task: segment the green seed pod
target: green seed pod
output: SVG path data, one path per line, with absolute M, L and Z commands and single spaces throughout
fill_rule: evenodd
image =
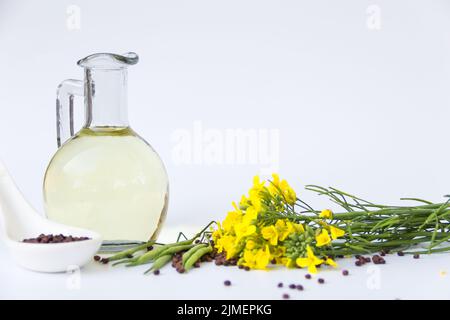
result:
M 193 239 L 180 242 L 173 243 L 161 246 L 140 256 L 137 261 L 128 266 L 134 266 L 144 264 L 152 261 L 158 258 L 164 251 L 174 247 L 186 245 L 191 245 L 193 241 Z
M 120 260 L 128 257 L 139 251 L 141 251 L 146 249 L 153 245 L 156 242 L 154 241 L 150 241 L 148 242 L 143 244 L 136 247 L 125 250 L 118 253 L 108 258 L 109 262 L 113 261 Z
M 157 248 L 142 255 L 134 262 L 127 266 L 135 266 L 143 264 L 145 264 L 154 260 L 160 255 L 160 253 L 167 249 L 170 246 L 168 245 L 164 245 Z
M 146 274 L 152 271 L 160 270 L 163 267 L 167 264 L 172 260 L 172 255 L 168 254 L 170 255 L 164 255 L 156 259 L 154 263 L 151 268 L 144 272 L 144 274 Z
M 186 244 L 184 245 L 174 246 L 167 248 L 158 254 L 155 258 L 156 259 L 162 256 L 167 255 L 172 255 L 181 251 L 189 250 L 195 245 L 190 244 Z
M 138 257 L 134 257 L 136 258 L 126 259 L 124 259 L 117 261 L 111 265 L 113 266 L 120 265 L 118 264 L 132 263 L 136 262 L 138 259 Z
M 206 244 L 200 244 L 193 247 L 189 250 L 183 254 L 182 259 L 183 266 L 184 266 L 187 260 L 196 252 L 202 248 L 206 247 L 208 245 Z
M 213 248 L 211 246 L 207 246 L 209 247 L 202 248 L 195 252 L 186 262 L 184 266 L 185 270 L 188 271 L 192 268 L 197 261 L 204 255 L 208 253 L 212 252 Z

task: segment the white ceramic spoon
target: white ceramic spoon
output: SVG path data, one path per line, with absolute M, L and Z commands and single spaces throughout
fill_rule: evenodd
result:
M 0 162 L 0 217 L 3 223 L 3 230 L 0 230 L 0 236 L 5 242 L 12 256 L 18 264 L 30 270 L 42 272 L 65 272 L 74 268 L 81 267 L 90 261 L 99 249 L 101 245 L 102 240 L 100 235 L 91 231 L 67 226 L 50 221 L 39 215 L 25 199 L 14 183 L 3 164 Z M 27 243 L 21 242 L 25 239 L 38 237 L 41 234 L 62 234 L 66 236 L 89 237 L 91 240 L 64 243 L 42 244 Z

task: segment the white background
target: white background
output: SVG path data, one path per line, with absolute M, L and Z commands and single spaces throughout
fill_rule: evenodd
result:
M 36 207 L 42 210 L 42 179 L 47 163 L 56 150 L 55 127 L 55 89 L 62 79 L 82 77 L 82 70 L 75 64 L 78 59 L 95 52 L 137 52 L 142 60 L 129 71 L 129 110 L 131 125 L 154 146 L 164 160 L 170 176 L 171 198 L 168 224 L 203 223 L 222 216 L 233 201 L 248 188 L 252 176 L 260 171 L 259 165 L 175 165 L 172 155 L 174 144 L 170 137 L 178 129 L 192 130 L 194 121 L 201 121 L 203 127 L 213 129 L 278 129 L 280 133 L 280 173 L 299 190 L 306 184 L 332 185 L 381 202 L 394 202 L 402 196 L 419 196 L 439 202 L 450 190 L 448 184 L 450 93 L 450 2 L 444 0 L 346 1 L 198 1 L 18 1 L 0 0 L 0 155 L 25 194 Z M 80 7 L 80 29 L 71 30 L 67 27 L 68 5 Z M 381 29 L 375 30 L 368 28 L 368 9 L 372 4 L 380 9 Z M 315 196 L 303 195 L 307 200 Z
M 149 141 L 163 158 L 170 176 L 171 198 L 168 225 L 202 225 L 213 219 L 222 218 L 234 200 L 248 188 L 252 176 L 260 171 L 259 165 L 176 165 L 172 155 L 175 146 L 170 136 L 179 129 L 192 130 L 195 120 L 210 129 L 277 129 L 280 134 L 280 172 L 298 191 L 309 183 L 335 186 L 377 201 L 396 203 L 401 196 L 418 196 L 439 202 L 450 190 L 449 185 L 450 47 L 450 2 L 446 0 L 361 0 L 321 1 L 254 0 L 92 1 L 22 1 L 0 0 L 0 156 L 29 200 L 42 212 L 42 179 L 47 163 L 56 150 L 55 127 L 55 91 L 59 82 L 67 78 L 81 78 L 82 70 L 75 65 L 78 59 L 95 52 L 137 52 L 142 60 L 129 71 L 129 110 L 132 127 Z M 448 286 L 438 272 L 448 267 L 447 258 L 425 257 L 408 269 L 395 258 L 385 269 L 383 291 L 369 291 L 365 269 L 358 269 L 351 286 L 343 287 L 338 272 L 331 276 L 331 291 L 313 291 L 304 297 L 408 298 L 449 297 Z M 85 286 L 73 296 L 64 288 L 67 277 L 31 274 L 13 267 L 7 260 L 5 252 L 1 252 L 3 282 L 9 288 L 6 297 L 24 297 L 25 292 L 40 292 L 42 297 L 105 297 L 105 291 L 93 291 L 88 288 L 120 285 L 96 266 L 87 267 Z M 122 297 L 175 297 L 173 291 L 162 290 L 168 283 L 147 287 L 137 273 L 124 273 L 120 276 L 134 277 L 122 291 Z M 292 275 L 284 274 L 261 278 L 257 272 L 252 275 L 261 286 L 260 290 L 237 291 L 230 297 L 277 298 L 282 294 L 263 290 Z M 175 296 L 204 298 L 229 275 L 211 272 L 205 274 L 210 280 L 201 291 L 182 290 Z M 80 29 L 67 28 L 69 5 L 80 8 Z M 380 29 L 370 28 L 368 8 L 380 9 Z M 325 201 L 299 191 L 301 196 L 325 207 Z M 51 284 L 52 290 L 31 290 L 44 284 Z M 416 282 L 410 280 L 426 269 L 427 273 Z M 227 298 L 227 292 L 221 292 L 218 297 Z M 233 279 L 243 281 L 245 275 Z

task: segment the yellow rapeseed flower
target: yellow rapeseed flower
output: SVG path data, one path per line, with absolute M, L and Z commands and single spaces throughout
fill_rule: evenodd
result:
M 279 194 L 280 183 L 280 179 L 278 174 L 273 173 L 272 176 L 273 179 L 270 184 L 268 188 L 270 193 L 270 194 L 274 195 Z
M 271 225 L 272 226 L 267 226 L 262 228 L 261 231 L 261 233 L 264 239 L 268 240 L 271 245 L 276 246 L 278 242 L 278 232 L 275 226 Z
M 279 186 L 284 196 L 284 197 L 289 204 L 294 205 L 297 200 L 296 192 L 290 186 L 286 180 L 282 180 Z
M 217 222 L 217 229 L 213 231 L 212 236 L 212 240 L 216 243 L 218 239 L 219 239 L 223 236 L 223 232 L 220 222 Z
M 324 246 L 330 243 L 331 241 L 331 239 L 327 230 L 323 229 L 322 229 L 321 233 L 316 236 L 316 242 L 317 242 L 316 246 L 319 247 Z
M 337 267 L 337 263 L 332 259 L 331 258 L 327 258 L 325 261 L 325 264 L 329 265 L 333 267 Z
M 294 268 L 296 266 L 296 262 L 290 258 L 287 258 L 285 257 L 281 259 L 281 265 L 282 263 L 285 267 L 290 268 Z
M 308 271 L 311 273 L 317 273 L 317 269 L 316 267 L 324 262 L 323 260 L 318 258 L 315 256 L 313 251 L 309 245 L 307 247 L 307 256 L 302 258 L 298 258 L 296 259 L 296 263 L 300 268 L 308 267 Z
M 287 227 L 289 231 L 289 235 L 293 233 L 301 233 L 305 232 L 304 226 L 302 224 L 294 223 L 293 223 L 288 220 L 286 220 L 286 227 Z
M 258 213 L 256 209 L 252 206 L 248 207 L 244 215 L 243 214 L 242 222 L 249 225 L 250 224 L 255 220 L 257 219 Z
M 253 179 L 253 185 L 251 189 L 250 190 L 250 194 L 253 191 L 257 193 L 261 192 L 264 189 L 265 185 L 265 181 L 261 182 L 260 178 L 259 176 L 255 176 Z
M 256 248 L 257 244 L 254 240 L 253 240 L 250 239 L 246 241 L 246 243 L 245 248 L 249 250 L 252 250 Z
M 234 226 L 234 228 L 236 236 L 236 241 L 240 241 L 243 238 L 251 235 L 255 233 L 256 231 L 256 226 L 247 224 L 245 223 L 239 223 Z
M 216 241 L 215 246 L 220 254 L 221 253 L 224 251 L 228 252 L 227 253 L 231 250 L 232 251 L 235 246 L 236 238 L 233 236 L 229 235 L 225 235 Z
M 251 189 L 249 193 L 250 199 L 249 198 L 251 205 L 258 211 L 256 212 L 261 212 L 262 208 L 261 190 L 255 190 Z
M 345 235 L 345 231 L 336 227 L 332 226 L 329 226 L 332 239 L 334 240 Z
M 270 261 L 270 252 L 268 247 L 267 245 L 265 249 L 253 250 L 246 249 L 244 252 L 243 257 L 244 261 L 243 265 L 248 267 L 252 269 L 266 269 Z
M 250 249 L 245 249 L 244 252 L 243 257 L 244 261 L 243 265 L 248 267 L 252 269 L 256 268 L 256 263 L 255 256 L 256 250 Z
M 250 199 L 248 198 L 244 195 L 243 194 L 239 203 L 239 205 L 240 209 L 241 209 L 245 210 L 249 205 Z
M 256 263 L 256 268 L 259 269 L 266 269 L 267 266 L 270 262 L 270 253 L 269 248 L 267 245 L 264 251 L 263 249 L 258 250 L 258 251 L 255 257 Z
M 285 220 L 279 219 L 278 219 L 275 225 L 279 238 L 280 241 L 284 241 L 289 235 L 295 231 L 295 229 L 292 224 L 288 220 L 288 224 Z
M 236 209 L 233 211 L 228 212 L 228 213 L 222 224 L 223 228 L 226 233 L 229 233 L 233 231 L 234 227 L 234 226 L 242 221 L 243 214 L 241 210 L 237 208 L 237 206 L 233 201 L 233 205 Z
M 323 209 L 319 215 L 320 218 L 331 219 L 333 218 L 333 212 L 329 209 L 325 209 L 324 211 Z

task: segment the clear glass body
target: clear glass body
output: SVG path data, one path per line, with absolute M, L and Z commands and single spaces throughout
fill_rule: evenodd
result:
M 85 69 L 84 94 L 86 113 L 86 123 L 80 131 L 69 138 L 59 149 L 50 162 L 44 178 L 44 193 L 45 207 L 48 218 L 66 224 L 98 231 L 103 237 L 105 243 L 121 244 L 145 241 L 156 238 L 167 213 L 169 195 L 167 174 L 161 159 L 151 146 L 132 130 L 128 124 L 126 108 L 126 69 L 122 65 L 118 68 L 104 68 L 96 69 L 95 65 Z M 62 128 L 58 132 L 63 136 L 64 122 L 59 113 L 58 122 Z M 64 108 L 62 101 L 65 97 L 59 95 L 59 107 Z M 66 88 L 63 93 L 74 91 Z M 66 124 L 66 128 L 74 127 Z

